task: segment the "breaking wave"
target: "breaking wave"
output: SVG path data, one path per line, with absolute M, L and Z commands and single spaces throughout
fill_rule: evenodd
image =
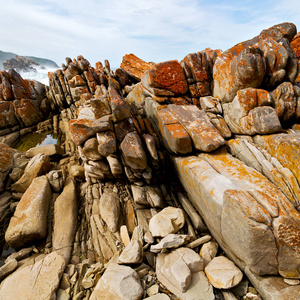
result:
M 50 68 L 45 67 L 41 68 L 36 68 L 36 71 L 28 71 L 30 72 L 21 71 L 19 72 L 23 79 L 27 79 L 34 80 L 38 81 L 46 85 L 49 85 L 48 72 L 52 72 L 56 70 L 58 68 Z

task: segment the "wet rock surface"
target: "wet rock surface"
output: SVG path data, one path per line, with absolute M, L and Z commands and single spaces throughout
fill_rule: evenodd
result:
M 0 269 L 0 298 L 7 299 L 235 299 L 297 299 L 300 292 L 300 243 L 299 128 L 300 105 L 298 36 L 294 24 L 283 23 L 264 30 L 255 38 L 241 43 L 225 51 L 208 49 L 187 55 L 180 62 L 175 60 L 157 63 L 146 62 L 132 54 L 125 55 L 119 69 L 112 70 L 108 61 L 96 63 L 95 68 L 81 55 L 75 59 L 67 58 L 61 69 L 49 74 L 49 88 L 24 80 L 16 71 L 0 72 L 0 137 L 2 142 L 0 146 L 0 249 L 2 253 Z M 31 148 L 25 153 L 10 148 L 16 138 L 35 131 L 53 130 L 59 137 L 60 145 L 44 145 Z

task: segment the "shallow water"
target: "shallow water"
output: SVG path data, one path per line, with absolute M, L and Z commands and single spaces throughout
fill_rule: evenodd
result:
M 51 132 L 47 132 L 39 133 L 36 132 L 25 135 L 15 144 L 13 148 L 14 148 L 20 151 L 26 151 L 31 148 L 42 145 L 59 144 L 59 140 L 57 135 L 55 135 Z

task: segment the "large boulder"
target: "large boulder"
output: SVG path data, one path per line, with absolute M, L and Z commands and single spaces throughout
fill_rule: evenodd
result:
M 239 267 L 243 269 L 247 266 L 254 272 L 260 275 L 280 273 L 284 277 L 300 278 L 300 262 L 298 237 L 300 233 L 300 216 L 285 196 L 270 182 L 258 172 L 228 154 L 224 150 L 213 154 L 201 154 L 197 157 L 174 158 L 174 162 L 181 181 L 188 193 L 192 202 L 204 219 L 207 226 L 222 248 Z
M 5 234 L 5 240 L 12 248 L 19 248 L 27 244 L 45 237 L 47 233 L 47 221 L 49 205 L 52 196 L 50 185 L 46 176 L 41 176 L 34 179 L 27 190 L 22 197 L 16 208 L 14 215 L 11 219 L 7 230 Z

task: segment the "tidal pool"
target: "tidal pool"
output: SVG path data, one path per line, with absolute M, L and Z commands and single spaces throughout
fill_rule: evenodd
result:
M 58 135 L 51 132 L 44 132 L 40 133 L 34 132 L 24 136 L 12 147 L 20 151 L 24 151 L 24 152 L 31 148 L 42 145 L 59 144 L 60 144 L 60 139 Z

